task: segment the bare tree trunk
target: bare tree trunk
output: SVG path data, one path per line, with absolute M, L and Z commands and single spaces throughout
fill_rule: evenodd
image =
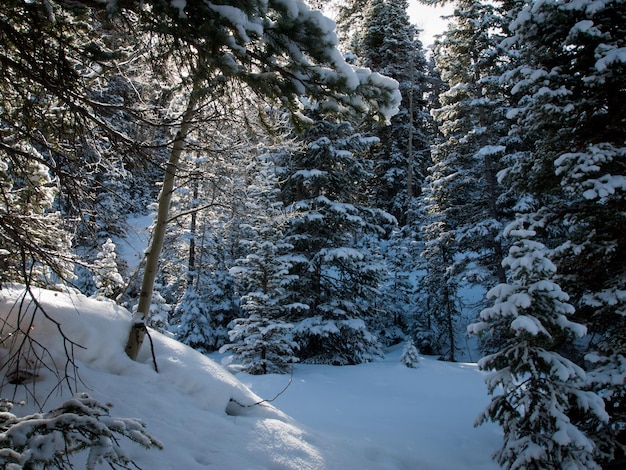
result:
M 130 359 L 136 360 L 146 333 L 145 323 L 148 318 L 160 254 L 162 250 L 169 214 L 169 208 L 180 158 L 185 147 L 185 139 L 190 131 L 198 99 L 196 85 L 189 96 L 187 107 L 182 117 L 182 121 L 173 144 L 169 159 L 167 163 L 162 189 L 159 198 L 157 218 L 153 233 L 151 246 L 146 254 L 146 262 L 137 312 L 134 316 L 129 336 L 125 350 Z
M 188 272 L 187 283 L 188 287 L 193 287 L 196 268 L 196 242 L 195 244 L 196 234 L 197 212 L 195 209 L 191 214 L 189 249 L 188 258 Z M 194 179 L 193 197 L 194 205 L 198 198 L 199 186 L 198 180 Z
M 492 156 L 488 155 L 484 159 L 485 175 L 487 186 L 489 213 L 492 218 L 499 221 L 502 219 L 498 212 L 496 203 L 498 198 L 496 173 Z M 507 283 L 506 274 L 502 262 L 505 256 L 501 241 L 495 237 L 490 237 L 489 241 L 492 245 L 492 248 L 494 252 L 494 265 L 498 281 L 501 283 Z

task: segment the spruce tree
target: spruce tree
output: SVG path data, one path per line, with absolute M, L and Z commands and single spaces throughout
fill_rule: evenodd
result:
M 415 247 L 416 243 L 408 230 L 394 229 L 386 240 L 372 239 L 373 252 L 377 247 L 385 267 L 378 288 L 377 300 L 375 305 L 376 314 L 372 324 L 372 330 L 377 335 L 385 347 L 402 342 L 414 321 L 416 305 Z
M 379 343 L 368 327 L 368 321 L 373 315 L 373 305 L 383 265 L 367 246 L 365 235 L 369 233 L 376 235 L 384 233 L 382 226 L 393 221 L 385 212 L 365 206 L 361 189 L 371 177 L 366 161 L 361 157 L 373 140 L 357 133 L 350 122 L 319 121 L 306 133 L 303 149 L 290 156 L 290 165 L 285 167 L 284 184 L 281 195 L 291 212 L 286 231 L 286 241 L 293 245 L 293 273 L 299 276 L 293 286 L 294 294 L 293 302 L 304 304 L 305 308 L 292 317 L 295 338 L 299 346 L 299 358 L 305 362 L 344 365 L 368 361 L 381 352 Z
M 625 455 L 618 442 L 624 442 L 624 394 L 609 376 L 623 369 L 626 346 L 623 336 L 626 276 L 623 260 L 626 255 L 626 240 L 623 235 L 626 181 L 624 112 L 626 108 L 624 61 L 626 5 L 621 1 L 597 2 L 566 1 L 516 4 L 511 12 L 513 36 L 507 44 L 518 60 L 512 71 L 503 75 L 503 80 L 513 91 L 516 101 L 508 116 L 514 121 L 511 136 L 517 140 L 520 151 L 512 154 L 502 178 L 516 200 L 522 217 L 537 231 L 552 250 L 551 256 L 558 268 L 558 282 L 570 295 L 577 311 L 577 320 L 588 325 L 591 370 L 589 376 L 594 390 L 606 399 L 613 423 L 608 433 L 594 431 L 609 462 L 623 462 Z M 583 350 L 569 347 L 571 356 L 582 362 Z
M 285 241 L 285 213 L 282 203 L 278 200 L 279 190 L 275 168 L 270 155 L 265 155 L 257 161 L 255 171 L 251 173 L 251 182 L 246 189 L 247 197 L 247 222 L 243 228 L 246 238 L 240 241 L 245 257 L 236 260 L 230 272 L 237 282 L 241 298 L 241 315 L 233 321 L 232 328 L 229 332 L 230 343 L 221 348 L 222 352 L 231 351 L 244 371 L 255 374 L 278 373 L 288 372 L 292 364 L 297 361 L 295 354 L 297 347 L 292 334 L 293 324 L 289 321 L 303 306 L 300 302 L 294 303 L 293 285 L 298 277 L 292 273 L 293 264 L 292 245 Z
M 428 108 L 427 95 L 431 90 L 427 64 L 422 44 L 418 38 L 418 29 L 410 22 L 407 11 L 408 5 L 407 0 L 370 0 L 363 13 L 364 17 L 362 29 L 355 40 L 354 51 L 363 65 L 397 80 L 403 97 L 398 114 L 394 116 L 388 126 L 375 128 L 365 126 L 368 132 L 373 132 L 381 141 L 372 147 L 369 156 L 374 162 L 376 178 L 372 189 L 374 204 L 392 214 L 402 227 L 406 222 L 406 214 L 412 197 L 419 195 L 430 159 L 429 149 L 435 130 Z
M 162 286 L 158 282 L 155 286 L 154 294 L 152 298 L 152 303 L 150 306 L 150 319 L 148 323 L 148 326 L 162 333 L 167 332 L 170 328 L 170 318 L 172 307 L 160 293 Z
M 439 95 L 441 106 L 433 111 L 442 138 L 433 146 L 433 164 L 430 183 L 433 187 L 433 196 L 439 200 L 439 212 L 443 214 L 446 222 L 453 228 L 460 258 L 454 261 L 464 265 L 456 268 L 475 283 L 488 285 L 505 280 L 501 262 L 504 256 L 500 236 L 510 210 L 504 206 L 501 197 L 503 190 L 497 180 L 497 173 L 502 167 L 500 160 L 505 151 L 509 126 L 505 116 L 509 103 L 506 91 L 499 83 L 499 78 L 510 62 L 498 47 L 504 36 L 504 21 L 493 5 L 471 0 L 458 2 L 448 28 L 437 42 L 435 58 L 442 79 L 450 86 L 448 90 Z M 474 266 L 470 273 L 467 267 L 470 263 Z
M 412 368 L 416 368 L 420 360 L 419 353 L 412 340 L 410 338 L 406 343 L 403 349 L 402 354 L 400 360 L 406 367 Z
M 59 181 L 52 177 L 50 167 L 42 162 L 46 159 L 34 146 L 25 143 L 16 147 L 0 149 L 0 189 L 2 197 L 0 204 L 0 260 L 1 268 L 0 282 L 22 282 L 28 284 L 32 282 L 44 286 L 50 286 L 72 278 L 71 236 L 61 214 L 54 206 L 59 187 Z
M 189 285 L 186 290 L 185 293 L 174 308 L 174 316 L 178 322 L 173 329 L 178 340 L 202 353 L 209 353 L 218 349 L 224 343 L 227 338 L 227 334 L 226 327 L 218 324 L 210 309 L 211 304 L 204 298 L 200 296 L 193 285 Z
M 113 299 L 119 292 L 123 286 L 124 281 L 118 270 L 116 259 L 115 246 L 111 239 L 108 239 L 102 246 L 102 251 L 98 253 L 97 258 L 94 264 L 94 283 L 97 289 L 93 296 L 97 298 L 106 298 Z
M 426 224 L 422 230 L 424 242 L 424 248 L 420 256 L 423 261 L 421 268 L 425 271 L 424 276 L 420 279 L 419 288 L 424 293 L 413 329 L 414 334 L 420 339 L 422 353 L 439 354 L 441 358 L 452 362 L 456 360 L 459 349 L 461 330 L 459 326 L 460 314 L 460 306 L 457 300 L 460 279 L 459 272 L 455 271 L 454 259 L 457 254 L 454 230 L 443 220 L 443 211 L 439 212 L 437 203 L 429 202 L 429 194 L 427 189 L 424 199 L 430 212 L 430 220 L 426 219 Z
M 423 256 L 426 275 L 422 284 L 426 297 L 422 307 L 433 321 L 434 346 L 445 349 L 445 357 L 454 360 L 460 332 L 457 323 L 464 312 L 463 299 L 458 302 L 460 288 L 470 286 L 486 291 L 495 283 L 507 281 L 501 263 L 504 256 L 502 230 L 512 211 L 502 197 L 503 189 L 498 182 L 497 173 L 502 167 L 501 159 L 507 148 L 508 123 L 505 116 L 509 102 L 507 92 L 499 83 L 499 78 L 510 62 L 498 46 L 504 36 L 504 20 L 493 5 L 469 0 L 458 2 L 446 30 L 436 43 L 435 60 L 442 79 L 450 87 L 439 95 L 440 106 L 432 112 L 439 127 L 440 136 L 432 147 L 432 163 L 424 191 L 427 217 L 422 230 L 426 243 Z
M 558 353 L 561 343 L 582 337 L 586 332 L 585 327 L 568 319 L 575 311 L 568 297 L 554 281 L 556 268 L 546 255 L 546 246 L 534 240 L 535 232 L 513 224 L 508 229 L 508 233 L 515 241 L 503 263 L 510 271 L 508 283 L 496 285 L 488 294 L 494 305 L 481 311 L 481 322 L 468 326 L 471 333 L 487 332 L 498 335 L 511 330 L 514 334 L 499 351 L 480 360 L 479 367 L 490 372 L 486 379 L 489 391 L 493 396 L 491 403 L 477 419 L 476 424 L 489 420 L 499 423 L 504 431 L 504 446 L 493 455 L 496 461 L 506 469 L 527 469 L 600 468 L 594 459 L 595 445 L 592 438 L 577 426 L 577 421 L 606 422 L 608 418 L 601 398 L 593 392 L 580 389 L 586 378 L 583 369 Z

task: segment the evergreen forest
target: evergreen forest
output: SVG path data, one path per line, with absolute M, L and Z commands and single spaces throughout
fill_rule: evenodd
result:
M 240 369 L 251 374 L 289 374 L 294 364 L 356 365 L 381 357 L 390 346 L 406 342 L 404 363 L 411 368 L 421 353 L 447 361 L 477 362 L 485 373 L 490 402 L 476 422 L 493 421 L 502 427 L 504 442 L 493 458 L 505 469 L 618 469 L 626 463 L 626 0 L 420 0 L 429 4 L 452 4 L 455 10 L 430 50 L 424 47 L 404 0 L 2 0 L 0 16 L 0 285 L 69 289 L 132 310 L 126 353 L 134 360 L 152 328 L 204 353 L 228 352 Z M 24 354 L 32 325 L 0 321 L 2 341 L 21 333 L 18 351 L 2 356 L 2 384 L 27 382 Z M 132 233 L 147 219 L 150 237 L 134 263 L 121 254 Z M 74 345 L 58 324 L 70 355 Z

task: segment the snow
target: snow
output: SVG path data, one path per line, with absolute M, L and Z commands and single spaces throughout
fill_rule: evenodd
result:
M 340 448 L 344 448 L 348 451 L 327 468 L 348 469 L 359 469 L 357 458 L 366 458 L 359 464 L 366 469 L 428 469 L 432 470 L 487 469 L 499 468 L 488 456 L 500 445 L 500 430 L 490 424 L 473 429 L 473 421 L 478 409 L 476 405 L 488 403 L 482 378 L 474 364 L 453 364 L 422 357 L 416 369 L 407 368 L 400 360 L 403 348 L 400 344 L 388 352 L 385 359 L 356 366 L 341 367 L 297 364 L 293 381 L 287 390 L 272 403 L 309 428 L 322 432 Z M 259 376 L 240 374 L 241 380 L 262 396 L 274 396 L 283 388 L 289 378 L 277 375 Z
M 611 65 L 616 64 L 622 64 L 626 63 L 626 47 L 619 48 L 608 48 L 608 50 L 602 54 L 602 57 L 596 61 L 595 67 L 598 72 L 605 72 Z
M 550 336 L 541 323 L 537 318 L 531 316 L 523 315 L 519 315 L 513 320 L 511 324 L 511 328 L 516 332 L 523 331 L 527 332 L 534 336 L 535 336 L 541 333 L 547 336 Z
M 309 170 L 303 169 L 295 172 L 290 178 L 297 178 L 299 177 L 308 180 L 315 178 L 319 178 L 327 175 L 326 171 L 315 169 Z
M 417 369 L 406 368 L 401 362 L 402 345 L 395 346 L 384 359 L 357 366 L 296 365 L 291 383 L 273 403 L 254 404 L 278 394 L 291 379 L 288 375 L 251 376 L 244 374 L 235 375 L 218 363 L 223 357 L 217 354 L 209 358 L 164 335 L 151 331 L 159 373 L 155 372 L 147 340 L 136 363 L 123 353 L 132 315 L 127 310 L 107 301 L 97 301 L 79 294 L 33 290 L 48 316 L 59 322 L 66 336 L 81 346 L 74 349 L 79 381 L 70 380 L 73 391 L 55 389 L 58 377 L 49 370 L 39 369 L 36 389 L 46 411 L 69 399 L 76 392 L 85 392 L 102 403 L 113 403 L 112 416 L 139 418 L 146 424 L 148 432 L 163 444 L 164 450 L 147 450 L 129 441 L 120 440 L 123 451 L 144 469 L 372 469 L 497 469 L 489 456 L 500 446 L 501 434 L 497 426 L 489 424 L 473 429 L 473 419 L 489 402 L 482 375 L 473 364 L 450 364 L 422 356 Z M 65 347 L 56 326 L 37 311 L 31 335 L 45 347 L 58 366 L 64 367 Z M 6 286 L 0 293 L 0 316 L 13 323 L 18 315 L 17 303 L 23 290 L 18 286 Z M 39 410 L 22 386 L 17 386 L 15 400 L 26 400 L 27 406 L 14 408 L 13 412 L 21 416 Z M 74 459 L 76 468 L 82 468 L 86 455 Z M 13 396 L 12 386 L 3 390 L 5 396 Z
M 596 26 L 595 28 L 594 22 L 590 20 L 582 20 L 575 24 L 572 28 L 569 33 L 570 37 L 574 37 L 579 34 L 585 34 L 591 36 L 601 36 L 602 33 L 600 31 Z
M 151 228 L 154 221 L 154 214 L 146 215 L 133 215 L 127 218 L 128 231 L 121 237 L 114 237 L 115 248 L 120 258 L 124 260 L 127 264 L 130 272 L 134 271 L 141 263 L 145 255 L 144 251 L 148 244 L 151 234 Z
M 250 42 L 250 39 L 247 33 L 251 32 L 259 36 L 263 34 L 263 26 L 257 22 L 251 21 L 248 18 L 245 12 L 238 8 L 230 5 L 219 5 L 207 2 L 207 6 L 231 23 L 236 28 L 244 42 Z
M 483 157 L 501 154 L 502 153 L 506 150 L 506 147 L 499 145 L 488 145 L 483 147 L 478 151 L 477 155 Z

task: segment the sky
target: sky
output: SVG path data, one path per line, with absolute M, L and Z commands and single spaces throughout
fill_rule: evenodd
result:
M 435 35 L 444 32 L 446 25 L 446 21 L 441 18 L 442 15 L 448 15 L 452 13 L 453 9 L 453 4 L 449 3 L 443 6 L 436 7 L 424 5 L 417 0 L 409 0 L 409 5 L 408 12 L 412 22 L 423 30 L 420 37 L 425 47 L 427 47 L 433 43 Z

